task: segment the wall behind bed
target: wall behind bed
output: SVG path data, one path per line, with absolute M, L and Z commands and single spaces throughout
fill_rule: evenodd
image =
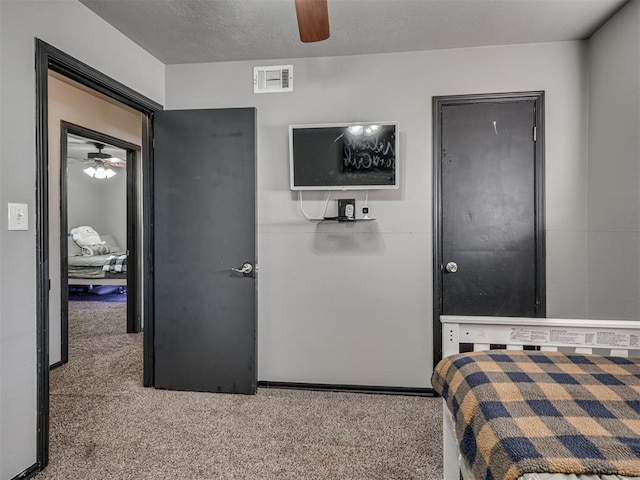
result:
M 638 320 L 640 316 L 640 1 L 631 1 L 589 40 L 590 61 L 588 207 L 588 317 L 593 318 L 626 319 Z

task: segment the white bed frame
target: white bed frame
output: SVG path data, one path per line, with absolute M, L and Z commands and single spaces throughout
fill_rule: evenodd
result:
M 67 276 L 67 285 L 94 285 L 98 286 L 102 285 L 106 285 L 127 286 L 127 278 L 71 278 Z M 68 235 L 69 242 L 73 243 L 72 239 L 71 234 Z M 113 253 L 117 253 L 119 252 L 124 253 L 120 248 Z
M 473 344 L 473 351 L 489 350 L 492 344 L 505 345 L 507 349 L 522 350 L 525 345 L 539 346 L 542 351 L 570 350 L 579 353 L 600 353 L 611 356 L 630 357 L 640 356 L 640 321 L 568 319 L 504 317 L 441 316 L 443 357 L 458 353 L 460 343 Z M 452 416 L 443 401 L 443 446 L 444 480 L 460 480 L 459 453 Z

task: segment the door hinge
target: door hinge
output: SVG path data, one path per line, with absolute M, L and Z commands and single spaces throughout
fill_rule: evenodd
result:
M 48 290 L 51 291 L 51 279 L 48 279 Z
M 533 129 L 533 141 L 536 142 L 537 140 L 537 126 L 534 126 Z

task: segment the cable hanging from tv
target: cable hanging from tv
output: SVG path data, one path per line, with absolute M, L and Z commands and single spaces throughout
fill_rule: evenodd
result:
M 329 202 L 331 191 L 327 191 L 327 198 L 326 198 L 322 212 L 321 211 L 320 216 L 316 217 L 310 215 L 304 210 L 303 203 L 302 194 L 302 190 L 299 190 L 299 205 L 300 211 L 304 218 L 309 221 L 320 221 L 325 220 L 325 218 Z

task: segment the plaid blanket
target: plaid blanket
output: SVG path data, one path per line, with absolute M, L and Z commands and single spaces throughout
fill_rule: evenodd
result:
M 121 255 L 111 255 L 106 259 L 103 267 L 103 271 L 110 272 L 122 273 L 127 271 L 127 257 L 126 253 Z
M 432 380 L 433 387 L 445 400 L 455 419 L 455 427 L 461 453 L 478 480 L 514 480 L 526 473 L 609 474 L 640 476 L 640 359 L 553 352 L 493 350 L 454 355 L 443 359 L 436 367 Z

